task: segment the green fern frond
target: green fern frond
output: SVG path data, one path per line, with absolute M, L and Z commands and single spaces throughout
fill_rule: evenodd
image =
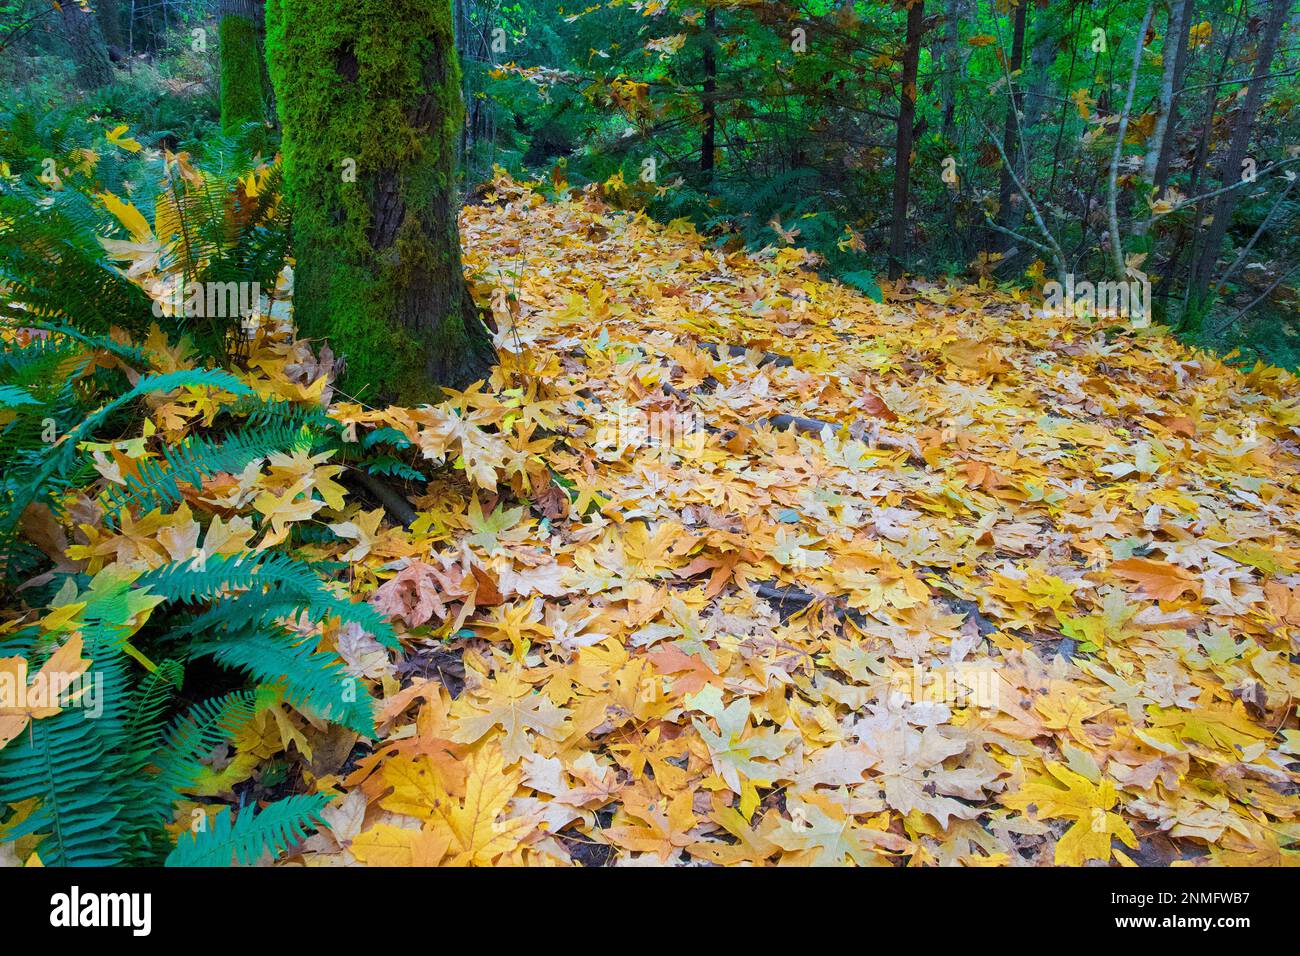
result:
M 121 781 L 121 812 L 119 816 L 127 863 L 153 864 L 161 859 L 160 830 L 169 820 L 170 801 L 158 794 L 154 777 L 148 770 L 155 750 L 160 746 L 165 725 L 165 715 L 183 678 L 183 666 L 180 661 L 172 659 L 162 662 L 156 669 L 141 679 L 132 699 L 122 737 L 122 754 L 116 772 Z
M 127 764 L 143 769 L 153 751 L 160 743 L 164 726 L 164 716 L 183 680 L 184 668 L 182 661 L 169 659 L 159 664 L 155 670 L 142 678 L 133 696 L 131 706 L 126 719 L 125 738 L 130 751 Z
M 271 454 L 311 447 L 311 434 L 288 423 L 281 423 L 256 430 L 237 430 L 224 441 L 215 441 L 203 436 L 193 436 L 176 445 L 164 448 L 162 460 L 145 460 L 139 463 L 138 474 L 127 477 L 125 486 L 112 488 L 104 495 L 105 517 L 110 526 L 115 525 L 122 511 L 128 508 L 139 508 L 145 511 L 171 508 L 183 500 L 181 485 L 199 487 L 204 479 L 220 473 L 238 473 L 251 462 Z
M 125 853 L 121 779 L 116 771 L 123 724 L 121 714 L 126 682 L 122 656 L 105 647 L 98 649 L 95 665 L 87 672 L 102 711 L 97 715 L 87 707 L 70 706 L 53 716 L 32 721 L 24 731 L 0 751 L 0 804 L 12 804 L 35 798 L 40 801 L 26 818 L 5 831 L 7 840 L 34 833 L 44 835 L 36 848 L 45 866 L 112 865 L 122 861 Z
M 237 395 L 253 395 L 253 390 L 228 372 L 215 369 L 194 369 L 142 377 L 135 386 L 88 416 L 42 456 L 39 465 L 29 474 L 23 474 L 21 482 L 5 482 L 4 497 L 0 501 L 0 566 L 7 564 L 9 553 L 13 546 L 19 521 L 29 505 L 48 495 L 50 485 L 73 471 L 82 455 L 76 447 L 120 409 L 146 394 L 165 393 L 184 387 L 204 387 L 221 389 Z
M 255 710 L 255 691 L 239 691 L 201 702 L 176 719 L 166 733 L 164 741 L 152 758 L 159 772 L 154 786 L 165 794 L 168 804 L 194 785 L 203 770 L 201 760 L 220 744 L 232 737 L 239 726 L 252 718 Z
M 318 623 L 329 614 L 329 610 L 303 606 L 301 597 L 294 594 L 274 590 L 267 592 L 244 592 L 222 600 L 203 612 L 186 624 L 172 632 L 172 638 L 208 633 L 226 632 L 236 630 L 274 627 L 279 620 L 287 619 L 309 625 Z
M 303 640 L 281 629 L 268 629 L 228 635 L 219 640 L 193 643 L 191 653 L 197 657 L 209 657 L 223 666 L 242 671 L 262 683 L 283 686 L 286 701 L 296 708 L 312 712 L 366 736 L 374 735 L 373 716 L 370 697 L 360 682 L 346 674 L 340 658 L 335 653 L 315 651 L 313 639 Z
M 119 771 L 122 782 L 122 811 L 120 816 L 129 862 L 150 865 L 160 863 L 170 848 L 164 829 L 173 817 L 175 803 L 195 784 L 204 769 L 202 761 L 217 746 L 232 737 L 238 726 L 253 717 L 255 691 L 236 692 L 195 705 L 165 728 L 161 725 L 161 707 L 167 703 L 164 693 L 143 686 L 136 694 L 139 701 L 124 737 L 128 751 Z M 180 678 L 179 662 L 168 661 L 154 674 L 154 688 L 167 686 L 167 680 Z
M 136 333 L 146 331 L 152 318 L 149 296 L 105 261 L 97 233 L 105 227 L 105 213 L 89 197 L 71 189 L 59 192 L 51 205 L 49 190 L 38 191 L 20 182 L 0 191 L 0 243 L 7 251 L 0 259 L 0 286 L 5 287 L 8 302 L 22 304 L 25 316 L 73 325 L 92 332 L 107 333 L 115 324 Z
M 390 649 L 399 649 L 400 645 L 388 621 L 368 604 L 350 601 L 333 593 L 310 565 L 278 552 L 264 553 L 242 552 L 231 555 L 215 555 L 200 561 L 173 562 L 145 573 L 138 579 L 137 584 L 170 601 L 196 604 L 227 597 L 231 591 L 260 592 L 270 589 L 298 601 L 298 607 L 310 614 L 315 621 L 327 614 L 358 624 Z
M 413 482 L 423 482 L 428 480 L 423 473 L 402 461 L 392 456 L 385 455 L 374 459 L 365 461 L 361 464 L 369 474 L 376 475 L 382 475 L 394 477 Z
M 232 809 L 225 807 L 211 820 L 206 832 L 183 834 L 165 864 L 170 867 L 227 867 L 235 860 L 241 865 L 251 865 L 269 851 L 275 858 L 307 835 L 307 828 L 321 825 L 320 813 L 331 800 L 326 794 L 290 796 L 269 805 L 257 813 L 252 807 L 244 807 L 232 824 Z
M 25 390 L 14 386 L 0 385 L 0 407 L 13 409 L 22 406 L 41 406 L 43 403 L 33 397 Z
M 87 334 L 68 324 L 34 319 L 27 319 L 11 323 L 26 328 L 38 329 L 75 341 L 91 351 L 105 351 L 132 365 L 142 368 L 147 367 L 149 359 L 142 348 L 117 341 L 106 335 L 95 335 Z
M 228 406 L 227 410 L 233 415 L 246 417 L 246 427 L 259 428 L 274 426 L 292 426 L 322 432 L 339 429 L 339 423 L 329 415 L 325 408 L 319 405 L 307 406 L 288 400 L 272 398 L 251 397 L 240 399 Z

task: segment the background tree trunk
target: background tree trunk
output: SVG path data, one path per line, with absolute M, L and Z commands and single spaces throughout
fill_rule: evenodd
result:
M 255 0 L 221 0 L 219 32 L 220 66 L 220 112 L 222 133 L 234 135 L 250 122 L 261 122 L 265 119 L 258 20 L 261 5 Z
M 954 125 L 958 74 L 961 68 L 962 55 L 959 46 L 959 18 L 963 12 L 959 0 L 945 0 L 943 28 L 935 45 L 933 55 L 942 72 L 940 83 L 941 136 L 945 143 L 950 141 Z
M 94 7 L 103 36 L 113 58 L 120 58 L 124 50 L 124 45 L 120 19 L 119 6 L 117 0 L 95 0 Z
M 1219 170 L 1219 183 L 1225 187 L 1241 182 L 1243 161 L 1247 158 L 1254 120 L 1267 83 L 1265 78 L 1268 74 L 1281 30 L 1291 5 L 1290 0 L 1271 0 L 1268 17 L 1257 49 L 1253 72 L 1230 134 L 1228 151 Z M 1207 229 L 1200 255 L 1195 261 L 1190 279 L 1190 301 L 1202 302 L 1206 297 L 1222 243 L 1229 227 L 1240 193 L 1240 189 L 1229 189 L 1219 195 L 1213 207 L 1212 220 Z
M 1036 17 L 1034 30 L 1036 35 L 1031 47 L 1029 76 L 1030 81 L 1023 103 L 1024 120 L 1023 127 L 1027 135 L 1042 121 L 1048 110 L 1048 96 L 1053 85 L 1050 70 L 1057 54 L 1056 35 L 1049 25 L 1050 19 Z
M 705 31 L 703 51 L 703 69 L 704 73 L 702 90 L 703 126 L 701 141 L 700 170 L 707 177 L 711 177 L 714 168 L 716 144 L 716 68 L 717 12 L 715 7 L 709 5 L 705 14 Z
M 1146 10 L 1137 31 L 1127 92 L 1120 114 L 1116 135 L 1116 141 L 1110 165 L 1107 183 L 1107 198 L 1108 228 L 1112 266 L 1117 280 L 1124 279 L 1126 266 L 1118 213 L 1119 167 L 1123 159 L 1124 143 L 1130 121 L 1140 70 L 1147 29 L 1154 15 L 1155 0 L 1149 0 Z
M 1190 50 L 1189 37 L 1195 6 L 1192 0 L 1179 0 L 1185 7 L 1182 28 L 1177 36 L 1172 91 L 1165 131 L 1152 180 L 1156 195 L 1160 195 L 1168 184 L 1170 164 L 1177 135 L 1179 110 L 1181 102 L 1181 90 L 1185 79 Z
M 915 118 L 916 87 L 923 19 L 923 0 L 915 0 L 907 14 L 906 41 L 903 62 L 903 71 L 899 97 L 899 112 L 897 122 L 895 158 L 895 175 L 893 187 L 893 214 L 889 252 L 889 277 L 896 280 L 902 276 L 907 243 L 907 215 L 910 179 L 910 161 L 913 144 L 913 129 Z
M 1178 78 L 1178 63 L 1180 54 L 1185 55 L 1187 40 L 1190 0 L 1174 0 L 1170 12 L 1163 51 L 1163 72 L 1159 91 L 1156 118 L 1143 166 L 1143 180 L 1154 185 L 1160 158 L 1165 155 L 1164 143 L 1169 130 L 1173 106 L 1175 85 Z
M 490 340 L 469 295 L 461 266 L 454 184 L 454 156 L 464 114 L 449 0 L 391 0 L 384 4 L 351 0 L 271 0 L 268 6 L 268 55 L 281 119 L 286 185 L 294 216 L 295 316 L 304 335 L 327 338 L 348 363 L 343 383 L 354 396 L 370 401 L 389 399 L 410 403 L 435 398 L 440 385 L 462 386 L 485 374 L 493 358 Z
M 1020 98 L 1016 91 L 1021 78 L 1012 75 L 1022 68 L 1023 63 L 1027 8 L 1029 0 L 1020 0 L 1014 15 L 1011 57 L 1008 68 L 1007 99 L 1008 103 L 1003 134 L 1003 150 L 1008 160 L 1001 173 L 999 188 L 999 206 L 997 223 L 1005 228 L 1013 228 L 1017 219 L 1012 212 L 1012 202 L 1014 187 L 1011 164 L 1016 163 L 1019 148 Z M 1004 249 L 1011 239 L 1001 234 L 995 244 Z
M 109 84 L 113 78 L 113 71 L 104 36 L 97 15 L 83 9 L 74 2 L 64 2 L 59 11 L 62 35 L 70 47 L 75 67 L 75 78 L 78 85 L 84 89 L 97 89 Z

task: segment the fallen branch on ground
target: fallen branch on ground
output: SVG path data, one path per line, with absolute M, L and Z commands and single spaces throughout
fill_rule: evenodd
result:
M 353 479 L 365 489 L 383 507 L 390 518 L 408 529 L 419 515 L 408 499 L 400 492 L 379 478 L 361 469 L 352 467 L 344 475 Z
M 721 353 L 724 347 L 726 351 L 726 357 L 743 357 L 749 354 L 751 350 L 743 346 L 737 345 L 720 346 L 713 343 L 699 343 L 698 347 L 720 360 L 724 357 Z M 793 358 L 781 354 L 763 351 L 759 353 L 758 367 L 763 367 L 770 364 L 780 367 L 793 367 Z

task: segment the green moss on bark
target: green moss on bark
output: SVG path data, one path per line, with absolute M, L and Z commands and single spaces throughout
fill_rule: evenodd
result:
M 287 188 L 294 214 L 295 316 L 302 333 L 327 340 L 346 357 L 345 387 L 354 394 L 412 402 L 435 397 L 438 385 L 462 385 L 485 372 L 492 352 L 464 285 L 453 196 L 455 143 L 463 117 L 449 0 L 269 0 L 267 7 L 268 61 L 283 130 L 282 150 Z
M 220 110 L 222 131 L 227 135 L 234 135 L 250 122 L 261 123 L 264 119 L 261 67 L 257 30 L 252 21 L 240 15 L 226 14 L 219 23 L 220 71 Z

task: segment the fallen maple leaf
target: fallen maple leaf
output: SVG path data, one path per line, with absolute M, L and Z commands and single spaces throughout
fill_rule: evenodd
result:
M 1078 866 L 1092 859 L 1107 861 L 1111 858 L 1113 837 L 1118 837 L 1127 847 L 1138 848 L 1137 838 L 1122 817 L 1113 811 L 1119 797 L 1111 780 L 1103 779 L 1095 784 L 1061 764 L 1048 761 L 1045 769 L 1061 786 L 1050 780 L 1042 778 L 1028 782 L 1018 792 L 1003 796 L 1002 802 L 1013 809 L 1024 810 L 1033 805 L 1039 816 L 1069 818 L 1075 822 L 1057 843 L 1054 860 L 1059 865 Z
M 32 721 L 54 716 L 70 703 L 66 698 L 67 693 L 92 663 L 91 659 L 82 657 L 82 637 L 75 633 L 49 657 L 29 683 L 27 679 L 28 662 L 24 657 L 0 658 L 0 749 L 15 738 Z
M 1144 558 L 1130 557 L 1110 564 L 1108 569 L 1121 577 L 1139 583 L 1147 595 L 1158 600 L 1174 601 L 1190 590 L 1198 599 L 1201 593 L 1201 583 L 1192 573 L 1183 568 L 1163 562 Z

